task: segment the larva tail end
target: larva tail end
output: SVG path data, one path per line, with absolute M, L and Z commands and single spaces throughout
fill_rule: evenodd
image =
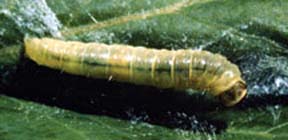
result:
M 220 100 L 222 103 L 224 105 L 228 107 L 232 106 L 238 103 L 246 96 L 247 92 L 247 87 L 245 82 L 243 81 L 239 81 L 235 83 L 230 89 L 219 95 Z
M 34 42 L 33 38 L 25 37 L 24 40 L 25 51 L 25 55 L 26 57 L 30 57 L 30 53 L 31 55 L 34 51 L 35 47 L 35 40 Z
M 25 37 L 24 40 L 24 44 L 26 49 L 29 48 L 33 47 L 34 45 L 35 47 L 35 40 L 39 40 L 36 38 L 31 38 Z

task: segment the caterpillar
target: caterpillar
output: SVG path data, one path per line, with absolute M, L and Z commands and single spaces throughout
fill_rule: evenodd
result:
M 232 106 L 239 102 L 247 93 L 246 83 L 241 77 L 241 73 L 237 66 L 229 61 L 223 56 L 219 54 L 214 54 L 207 51 L 193 50 L 187 50 L 181 49 L 177 50 L 155 49 L 151 49 L 143 47 L 135 47 L 127 45 L 114 44 L 110 45 L 99 43 L 85 43 L 74 41 L 66 41 L 48 38 L 25 38 L 24 42 L 25 46 L 25 52 L 28 57 L 40 65 L 46 66 L 51 68 L 60 70 L 72 74 L 85 76 L 95 78 L 107 78 L 122 82 L 128 82 L 141 85 L 148 85 L 160 88 L 188 89 L 189 88 L 206 91 L 219 98 L 222 103 L 226 106 Z

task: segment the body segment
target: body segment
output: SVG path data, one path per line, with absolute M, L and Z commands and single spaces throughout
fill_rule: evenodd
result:
M 241 78 L 241 74 L 237 66 L 228 61 L 225 57 L 205 51 L 191 50 L 176 50 L 172 51 L 163 49 L 162 50 L 154 49 L 150 49 L 142 47 L 136 47 L 125 45 L 121 45 L 117 44 L 109 45 L 98 43 L 85 43 L 73 41 L 67 41 L 45 38 L 42 39 L 34 38 L 25 39 L 25 51 L 27 56 L 39 64 L 52 68 L 61 70 L 73 74 L 96 78 L 107 78 L 123 82 L 128 82 L 136 84 L 153 86 L 161 88 L 173 88 L 180 89 L 191 88 L 199 90 L 205 90 L 216 96 L 224 94 L 240 82 L 240 87 L 243 88 L 237 97 L 237 103 L 246 93 L 246 87 L 245 83 Z

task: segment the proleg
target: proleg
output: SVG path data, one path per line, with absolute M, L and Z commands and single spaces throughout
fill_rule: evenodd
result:
M 122 82 L 127 82 L 142 85 L 148 85 L 163 88 L 188 89 L 189 88 L 206 91 L 215 96 L 218 96 L 224 105 L 229 106 L 234 105 L 244 98 L 247 93 L 246 83 L 241 77 L 241 73 L 238 67 L 221 55 L 211 53 L 207 51 L 191 50 L 182 50 L 150 49 L 142 47 L 135 47 L 127 45 L 114 44 L 110 45 L 98 43 L 85 43 L 74 41 L 65 41 L 48 38 L 27 38 L 24 40 L 25 44 L 25 52 L 28 57 L 40 65 L 46 66 L 51 68 L 56 69 L 72 74 L 96 78 L 107 78 Z

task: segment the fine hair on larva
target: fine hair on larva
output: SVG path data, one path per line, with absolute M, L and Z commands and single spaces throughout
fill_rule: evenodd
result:
M 95 78 L 103 78 L 112 79 L 116 81 L 133 83 L 140 85 L 148 85 L 160 88 L 188 89 L 190 88 L 198 90 L 206 91 L 219 98 L 222 103 L 227 106 L 231 106 L 239 102 L 246 95 L 247 91 L 245 82 L 241 77 L 241 73 L 238 67 L 229 61 L 223 56 L 219 54 L 214 54 L 207 51 L 184 49 L 175 50 L 157 49 L 151 49 L 143 47 L 136 47 L 127 45 L 115 44 L 109 45 L 101 43 L 86 43 L 75 41 L 66 41 L 49 38 L 25 38 L 25 52 L 27 57 L 28 57 L 40 65 L 46 66 L 50 68 L 57 69 L 72 74 L 85 76 Z

